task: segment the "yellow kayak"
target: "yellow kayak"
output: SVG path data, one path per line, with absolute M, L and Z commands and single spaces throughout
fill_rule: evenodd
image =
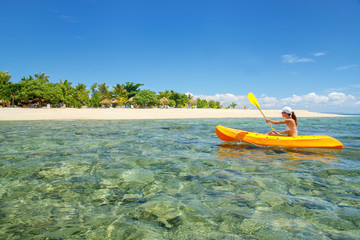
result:
M 220 125 L 216 126 L 216 133 L 219 138 L 224 141 L 239 141 L 257 145 L 270 146 L 294 147 L 299 148 L 343 148 L 343 144 L 339 141 L 331 137 L 322 135 L 307 135 L 294 137 L 282 136 L 269 136 L 264 134 L 244 131 L 225 127 Z

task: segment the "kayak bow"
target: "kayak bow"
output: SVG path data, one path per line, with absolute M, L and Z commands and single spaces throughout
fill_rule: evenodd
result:
M 323 135 L 307 135 L 294 137 L 282 136 L 270 136 L 265 134 L 250 132 L 229 128 L 219 125 L 216 128 L 216 133 L 219 139 L 226 141 L 239 141 L 257 145 L 268 146 L 296 147 L 299 148 L 343 148 L 343 144 L 339 141 L 331 137 Z

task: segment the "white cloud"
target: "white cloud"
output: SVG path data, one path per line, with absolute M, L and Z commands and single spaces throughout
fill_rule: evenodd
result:
M 343 93 L 335 92 L 328 94 L 329 98 L 329 103 L 336 105 L 340 105 L 348 100 L 352 101 L 355 100 L 355 97 L 351 95 L 347 95 Z
M 343 66 L 336 68 L 336 70 L 341 71 L 352 69 L 359 67 L 358 66 L 358 64 L 353 64 L 351 65 Z
M 315 57 L 323 56 L 327 53 L 323 52 L 317 52 L 313 54 Z
M 293 95 L 289 97 L 283 98 L 279 98 L 268 96 L 262 96 L 258 98 L 259 103 L 262 108 L 267 109 L 274 109 L 281 108 L 286 105 L 299 109 L 317 108 L 327 106 L 339 107 L 344 106 L 360 105 L 360 102 L 353 103 L 356 99 L 354 96 L 340 92 L 332 92 L 326 95 L 320 95 L 314 92 L 303 95 Z M 205 95 L 194 95 L 190 93 L 186 93 L 193 95 L 194 99 L 200 98 L 201 99 L 219 101 L 223 106 L 227 106 L 234 102 L 241 108 L 246 105 L 253 107 L 246 96 L 230 94 L 230 93 L 225 94 Z
M 262 106 L 267 107 L 269 107 L 276 106 L 279 100 L 275 97 L 270 97 L 264 96 L 266 97 L 262 97 L 258 100 L 262 103 Z
M 290 97 L 281 99 L 280 101 L 284 104 L 288 103 L 288 104 L 300 106 L 311 107 L 322 105 L 340 105 L 348 101 L 352 101 L 355 100 L 355 97 L 351 95 L 347 95 L 344 93 L 336 92 L 332 92 L 327 95 L 319 95 L 313 92 L 308 94 L 301 96 L 294 95 Z
M 285 98 L 281 100 L 284 102 L 289 102 L 296 105 L 301 103 L 305 105 L 305 106 L 309 106 L 313 104 L 322 104 L 328 102 L 328 98 L 327 96 L 317 95 L 317 94 L 313 92 L 302 96 L 293 95 L 292 97 Z
M 313 62 L 314 60 L 310 58 L 301 58 L 291 54 L 286 54 L 281 56 L 283 60 L 283 62 L 289 63 L 293 63 L 308 62 Z
M 196 95 L 189 93 L 185 93 L 192 95 L 194 99 L 200 98 L 201 99 L 206 99 L 207 101 L 211 100 L 218 101 L 224 106 L 227 106 L 233 103 L 235 103 L 239 105 L 240 106 L 248 105 L 248 101 L 247 96 L 237 96 L 233 94 L 229 93 L 224 94 L 206 95 Z

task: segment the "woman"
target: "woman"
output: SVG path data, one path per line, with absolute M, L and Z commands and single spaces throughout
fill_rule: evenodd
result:
M 284 107 L 282 110 L 282 117 L 286 119 L 279 121 L 275 121 L 267 119 L 266 122 L 276 124 L 286 124 L 286 128 L 285 131 L 281 132 L 272 131 L 266 134 L 268 135 L 275 136 L 279 136 L 286 135 L 291 137 L 295 137 L 298 136 L 297 125 L 297 118 L 295 114 L 291 108 L 289 107 Z

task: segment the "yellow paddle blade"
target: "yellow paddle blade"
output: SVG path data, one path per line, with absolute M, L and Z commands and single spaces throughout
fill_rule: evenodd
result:
M 256 106 L 265 119 L 267 119 L 266 117 L 261 110 L 259 104 L 257 100 L 252 92 L 249 92 L 248 94 L 248 98 L 252 104 Z M 268 123 L 269 125 L 273 131 L 275 131 L 271 124 L 270 123 L 269 121 Z
M 258 108 L 259 110 L 260 108 L 259 104 L 257 100 L 252 92 L 249 92 L 248 94 L 248 98 L 252 104 Z

